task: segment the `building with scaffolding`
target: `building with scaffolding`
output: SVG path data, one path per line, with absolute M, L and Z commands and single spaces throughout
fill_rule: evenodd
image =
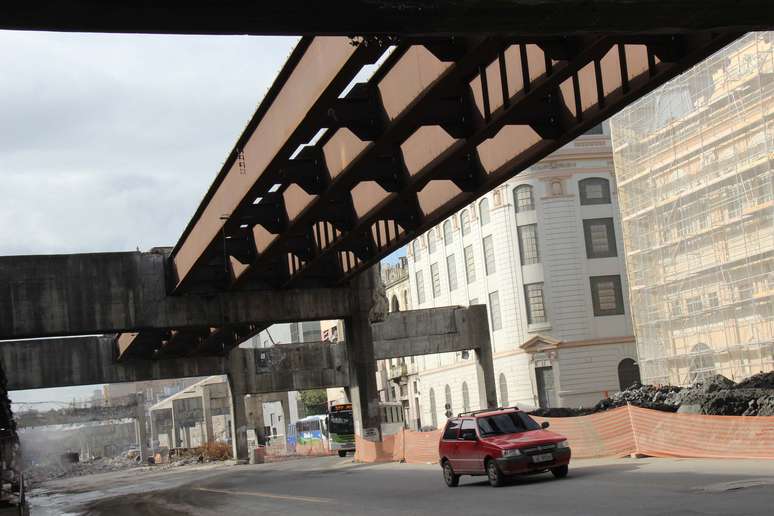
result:
M 642 377 L 644 382 L 686 385 L 716 372 L 736 380 L 774 367 L 774 219 L 772 159 L 774 155 L 774 33 L 750 33 L 615 116 L 611 123 L 615 164 L 632 312 Z

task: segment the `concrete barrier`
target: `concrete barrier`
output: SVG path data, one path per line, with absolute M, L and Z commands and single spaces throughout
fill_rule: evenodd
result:
M 774 459 L 774 417 L 714 416 L 669 413 L 631 406 L 627 406 L 591 415 L 565 418 L 535 418 L 538 422 L 550 421 L 550 429 L 567 437 L 575 458 L 620 457 L 635 454 L 659 457 L 720 458 L 739 459 Z M 441 431 L 417 432 L 403 430 L 397 434 L 385 437 L 383 442 L 376 443 L 357 438 L 355 460 L 361 462 L 381 462 L 434 463 L 438 462 L 438 447 Z

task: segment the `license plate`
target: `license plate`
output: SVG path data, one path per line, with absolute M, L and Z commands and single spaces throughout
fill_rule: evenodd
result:
M 553 454 L 549 453 L 545 453 L 547 454 L 540 454 L 532 456 L 532 461 L 535 463 L 545 462 L 552 461 L 553 459 Z

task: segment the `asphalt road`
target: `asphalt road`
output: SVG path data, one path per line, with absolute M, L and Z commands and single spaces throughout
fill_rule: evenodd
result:
M 124 472 L 97 475 L 47 483 L 32 498 L 32 514 L 40 516 L 82 514 L 97 516 L 150 515 L 244 515 L 267 514 L 310 515 L 423 515 L 427 514 L 460 515 L 642 515 L 770 515 L 774 506 L 774 461 L 731 461 L 683 459 L 622 459 L 574 461 L 567 479 L 555 480 L 550 474 L 521 478 L 502 488 L 490 488 L 482 477 L 464 477 L 459 488 L 448 488 L 443 484 L 440 467 L 431 465 L 382 464 L 378 465 L 354 464 L 350 458 L 331 457 L 252 466 L 197 466 L 158 473 Z

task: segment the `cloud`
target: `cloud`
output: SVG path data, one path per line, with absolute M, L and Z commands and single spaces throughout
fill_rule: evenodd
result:
M 63 34 L 0 31 L 0 47 L 14 50 L 0 53 L 3 80 L 0 84 L 0 255 L 119 251 L 174 244 L 181 233 L 239 135 L 298 39 L 294 38 Z

